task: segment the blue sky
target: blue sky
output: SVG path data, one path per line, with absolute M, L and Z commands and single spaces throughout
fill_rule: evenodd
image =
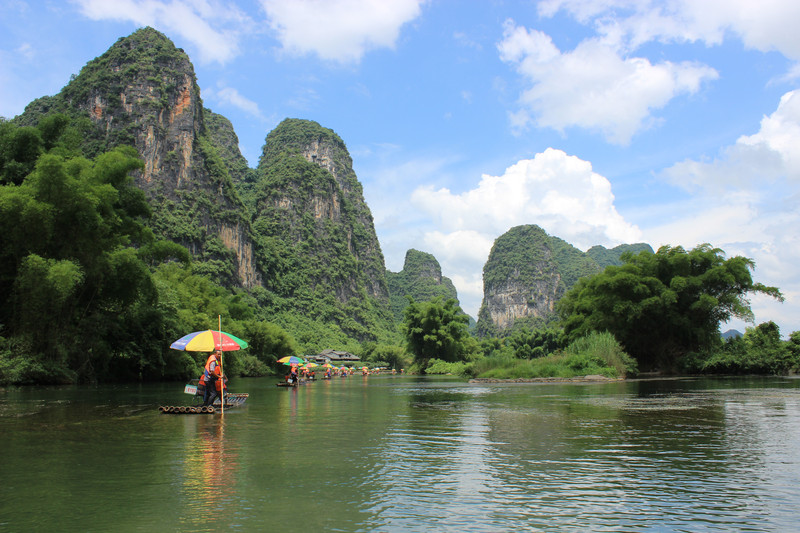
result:
M 755 260 L 754 280 L 779 287 L 787 298 L 784 304 L 753 296 L 756 323 L 774 319 L 784 335 L 800 329 L 800 209 L 800 37 L 800 2 L 736 0 L 547 0 L 543 1 L 371 0 L 113 0 L 34 1 L 0 0 L 0 116 L 14 117 L 35 97 L 57 93 L 82 66 L 124 36 L 147 24 L 163 32 L 192 58 L 205 105 L 232 120 L 244 155 L 255 167 L 266 134 L 286 117 L 311 119 L 337 132 L 349 147 L 390 270 L 399 271 L 409 247 L 433 253 L 456 285 L 464 309 L 475 317 L 482 298 L 481 270 L 494 239 L 515 225 L 532 223 L 584 250 L 597 243 L 609 247 L 628 242 L 691 247 L 707 242 L 731 255 L 743 255 Z

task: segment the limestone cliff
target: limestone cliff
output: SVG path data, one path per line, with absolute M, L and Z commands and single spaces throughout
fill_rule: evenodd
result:
M 352 161 L 344 143 L 335 132 L 311 121 L 286 119 L 267 136 L 254 184 L 242 192 L 254 215 L 253 224 L 261 238 L 267 287 L 281 297 L 288 299 L 295 310 L 308 316 L 326 315 L 351 336 L 364 340 L 375 339 L 378 333 L 392 330 L 384 259 L 375 231 L 371 213 L 363 198 L 362 188 L 352 167 Z
M 549 235 L 537 225 L 523 225 L 511 229 L 496 240 L 483 271 L 484 281 L 484 296 L 476 328 L 479 335 L 506 335 L 521 327 L 541 327 L 556 319 L 556 303 L 580 278 L 597 273 L 610 264 L 621 264 L 620 257 L 625 252 L 653 251 L 650 246 L 643 243 L 618 246 L 610 250 L 600 246 L 595 246 L 585 253 L 561 239 Z
M 458 300 L 456 288 L 449 278 L 442 276 L 441 267 L 437 259 L 431 254 L 412 249 L 406 253 L 403 269 L 398 273 L 393 273 L 387 270 L 386 274 L 389 290 L 392 310 L 396 324 L 403 323 L 403 312 L 408 303 L 407 296 L 411 296 L 417 302 L 428 301 L 438 297 L 445 301 L 452 298 Z
M 116 42 L 106 53 L 91 61 L 56 96 L 41 98 L 31 103 L 17 120 L 22 123 L 34 123 L 44 114 L 55 112 L 67 113 L 76 120 L 87 120 L 83 152 L 91 156 L 120 144 L 134 145 L 144 159 L 144 170 L 135 176 L 137 185 L 144 190 L 153 208 L 152 227 L 157 233 L 186 246 L 197 258 L 206 263 L 205 271 L 224 283 L 251 287 L 261 283 L 257 269 L 249 224 L 243 205 L 232 185 L 228 168 L 206 127 L 205 117 L 214 115 L 204 110 L 192 65 L 187 55 L 162 34 L 151 28 L 143 28 Z
M 536 225 L 526 225 L 513 228 L 497 239 L 493 246 L 483 272 L 484 282 L 484 298 L 478 316 L 477 331 L 479 335 L 499 335 L 507 332 L 515 325 L 525 324 L 536 327 L 544 325 L 555 318 L 555 303 L 580 276 L 599 271 L 599 267 L 581 252 L 563 241 L 550 236 Z

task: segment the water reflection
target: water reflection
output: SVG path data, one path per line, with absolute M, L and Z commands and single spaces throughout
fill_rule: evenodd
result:
M 793 530 L 800 493 L 800 380 L 667 380 L 600 384 L 476 385 L 455 381 L 357 376 L 293 388 L 276 388 L 273 380 L 241 380 L 236 389 L 251 393 L 246 407 L 221 415 L 160 416 L 154 407 L 166 402 L 167 388 L 90 389 L 0 391 L 0 410 L 5 458 L 4 483 L 0 484 L 0 530 L 167 530 L 184 531 L 255 530 L 320 531 L 602 531 Z
M 187 434 L 184 464 L 184 476 L 183 487 L 187 500 L 189 512 L 186 517 L 193 528 L 200 530 L 219 530 L 222 526 L 230 523 L 232 510 L 231 506 L 236 500 L 236 482 L 239 474 L 238 445 L 237 440 L 225 439 L 226 416 L 184 416 L 183 420 Z

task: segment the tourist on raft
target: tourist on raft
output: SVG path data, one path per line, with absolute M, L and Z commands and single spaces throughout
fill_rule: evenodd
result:
M 217 397 L 221 397 L 221 392 L 222 386 L 218 387 L 218 382 L 222 376 L 221 361 L 221 351 L 215 351 L 208 359 L 205 365 L 203 380 L 205 384 L 205 390 L 203 406 L 213 405 L 213 403 Z

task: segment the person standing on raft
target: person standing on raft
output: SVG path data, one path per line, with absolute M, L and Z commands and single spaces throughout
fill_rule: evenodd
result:
M 212 405 L 215 400 L 220 394 L 217 389 L 217 381 L 222 377 L 221 366 L 221 352 L 217 351 L 210 355 L 205 365 L 203 379 L 205 383 L 205 390 L 203 406 L 207 406 Z

